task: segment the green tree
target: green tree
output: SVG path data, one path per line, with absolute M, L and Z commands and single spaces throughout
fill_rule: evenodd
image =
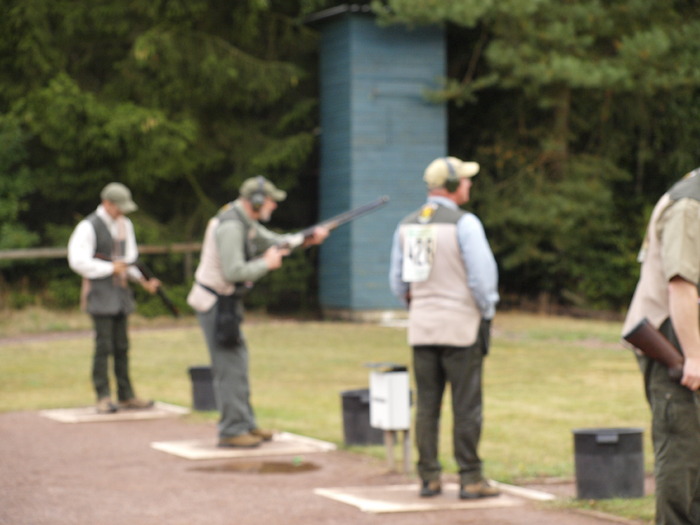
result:
M 13 180 L 12 188 L 0 195 L 8 227 L 19 234 L 15 242 L 53 244 L 65 243 L 67 228 L 95 206 L 100 187 L 113 179 L 127 183 L 144 206 L 142 211 L 163 225 L 163 234 L 172 239 L 199 238 L 205 221 L 224 201 L 234 196 L 242 179 L 263 171 L 289 190 L 299 183 L 299 173 L 307 170 L 314 149 L 315 89 L 302 65 L 309 63 L 315 49 L 315 34 L 297 21 L 299 15 L 315 3 L 254 0 L 243 2 L 205 0 L 129 3 L 113 0 L 86 3 L 73 0 L 0 0 L 2 13 L 0 45 L 0 129 L 13 145 L 0 153 L 1 176 Z
M 301 22 L 301 16 L 321 3 L 314 0 L 249 0 L 234 2 L 219 0 L 157 0 L 149 2 L 54 0 L 0 0 L 0 141 L 0 248 L 64 245 L 75 223 L 96 207 L 102 186 L 115 179 L 129 185 L 140 208 L 135 221 L 141 243 L 200 240 L 207 219 L 225 202 L 236 197 L 241 181 L 262 172 L 293 193 L 313 182 L 316 119 L 315 34 Z M 305 195 L 306 205 L 300 213 L 282 210 L 275 222 L 282 227 L 298 227 L 315 218 L 313 196 Z M 57 274 L 46 267 L 39 284 Z M 5 274 L 6 281 L 16 281 L 16 269 Z
M 611 307 L 627 304 L 636 275 L 634 257 L 645 218 L 645 207 L 681 175 L 695 167 L 693 140 L 699 127 L 692 119 L 698 101 L 700 46 L 693 36 L 700 28 L 699 6 L 693 2 L 575 0 L 422 2 L 417 0 L 389 0 L 372 4 L 386 23 L 447 23 L 449 39 L 449 75 L 436 99 L 451 102 L 451 152 L 473 156 L 482 162 L 485 175 L 479 182 L 475 203 L 490 232 L 503 273 L 506 289 L 528 295 L 540 293 L 581 304 Z

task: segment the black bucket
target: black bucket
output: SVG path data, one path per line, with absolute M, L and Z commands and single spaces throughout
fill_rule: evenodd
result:
M 639 498 L 644 496 L 644 481 L 643 430 L 639 428 L 600 428 L 596 429 L 573 429 L 574 439 L 577 498 L 582 499 Z
M 370 426 L 370 398 L 369 389 L 352 390 L 341 392 L 342 400 L 343 426 L 344 432 L 344 441 L 346 445 L 379 445 L 384 443 L 384 432 L 380 429 L 374 428 Z
M 197 366 L 188 368 L 192 383 L 193 409 L 200 411 L 207 411 L 216 410 L 216 405 L 211 368 L 208 366 Z

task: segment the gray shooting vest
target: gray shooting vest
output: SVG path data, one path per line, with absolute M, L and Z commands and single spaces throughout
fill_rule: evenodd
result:
M 102 278 L 90 280 L 90 289 L 87 299 L 87 312 L 92 315 L 106 315 L 129 314 L 133 312 L 135 308 L 132 290 L 127 286 L 121 286 L 118 279 L 113 275 Z M 95 257 L 109 261 L 113 260 L 114 241 L 106 225 L 96 214 L 92 213 L 85 219 L 91 223 L 95 231 L 96 237 Z M 121 252 L 124 253 L 123 246 Z

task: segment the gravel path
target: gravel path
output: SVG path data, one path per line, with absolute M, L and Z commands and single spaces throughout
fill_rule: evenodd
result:
M 216 431 L 212 423 L 192 423 L 180 418 L 151 420 L 73 424 L 57 422 L 41 416 L 38 412 L 0 413 L 0 525 L 277 525 L 375 525 L 444 524 L 543 525 L 600 525 L 631 522 L 569 511 L 557 510 L 526 499 L 517 507 L 373 514 L 314 493 L 316 488 L 378 486 L 416 483 L 414 478 L 388 472 L 386 463 L 341 450 L 307 455 L 302 458 L 268 458 L 269 473 L 259 468 L 261 461 L 202 460 L 192 461 L 155 450 L 149 444 L 155 441 L 212 439 Z M 301 461 L 307 468 L 289 470 L 275 468 L 275 463 Z M 550 488 L 570 496 L 572 487 L 564 485 Z

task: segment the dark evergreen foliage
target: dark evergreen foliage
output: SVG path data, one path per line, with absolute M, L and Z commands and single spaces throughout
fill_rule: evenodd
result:
M 157 0 L 150 2 L 51 0 L 0 0 L 0 208 L 0 249 L 64 245 L 75 223 L 95 208 L 101 187 L 113 179 L 129 184 L 141 208 L 135 217 L 139 241 L 152 244 L 200 240 L 206 221 L 220 205 L 236 196 L 238 186 L 247 177 L 263 172 L 291 194 L 275 216 L 273 226 L 291 230 L 315 221 L 317 97 L 317 34 L 302 23 L 304 14 L 341 2 L 318 0 Z M 442 89 L 429 97 L 450 104 L 450 154 L 481 162 L 472 205 L 484 222 L 500 266 L 502 290 L 506 302 L 541 296 L 556 302 L 585 307 L 620 309 L 628 303 L 637 274 L 636 253 L 651 205 L 668 186 L 698 164 L 700 60 L 700 5 L 691 1 L 521 0 L 433 2 L 414 0 L 372 1 L 381 23 L 444 23 L 448 32 L 449 70 Z M 69 298 L 54 281 L 69 274 L 48 262 L 3 264 L 0 283 L 24 292 L 34 284 Z M 313 274 L 303 262 L 291 261 L 287 272 L 265 282 L 258 303 L 277 295 L 287 305 L 308 300 L 313 294 Z M 154 258 L 150 265 L 174 282 L 183 283 L 181 255 L 168 262 Z
M 480 161 L 483 173 L 475 180 L 474 205 L 483 219 L 500 266 L 505 297 L 537 297 L 581 307 L 620 308 L 627 305 L 638 275 L 636 256 L 651 205 L 671 184 L 699 164 L 697 143 L 700 127 L 696 114 L 700 95 L 700 42 L 692 36 L 700 29 L 700 4 L 684 1 L 673 2 L 578 0 L 419 2 L 415 0 L 373 1 L 386 23 L 446 23 L 449 37 L 449 71 L 442 90 L 431 95 L 450 104 L 450 154 Z

